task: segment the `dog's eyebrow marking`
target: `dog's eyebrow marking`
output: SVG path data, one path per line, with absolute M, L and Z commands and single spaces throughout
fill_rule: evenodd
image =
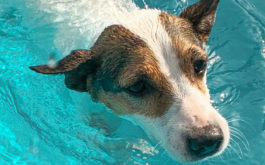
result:
M 203 81 L 203 77 L 197 77 L 194 73 L 193 64 L 194 60 L 199 59 L 203 59 L 207 60 L 207 56 L 203 49 L 201 48 L 201 44 L 192 28 L 191 24 L 189 22 L 182 18 L 176 17 L 172 15 L 163 12 L 159 15 L 159 19 L 161 23 L 164 27 L 166 31 L 171 39 L 171 42 L 176 56 L 178 60 L 179 66 L 181 70 L 188 79 L 192 85 L 196 86 L 196 87 L 204 93 L 206 92 L 206 87 L 204 82 Z

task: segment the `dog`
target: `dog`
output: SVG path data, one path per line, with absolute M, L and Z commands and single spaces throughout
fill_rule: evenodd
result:
M 120 15 L 118 23 L 106 27 L 97 38 L 90 50 L 82 49 L 74 50 L 54 66 L 47 65 L 31 66 L 30 69 L 42 74 L 64 74 L 66 87 L 76 91 L 89 93 L 93 101 L 102 103 L 114 113 L 138 124 L 146 131 L 148 135 L 159 142 L 173 159 L 184 162 L 198 161 L 221 153 L 228 145 L 230 136 L 228 123 L 213 107 L 210 102 L 209 90 L 206 85 L 206 77 L 207 55 L 203 48 L 207 41 L 214 23 L 219 0 L 202 0 L 184 9 L 178 17 L 156 9 L 141 9 L 128 14 Z

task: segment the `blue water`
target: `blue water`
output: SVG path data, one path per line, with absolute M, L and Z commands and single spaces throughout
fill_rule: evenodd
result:
M 112 164 L 142 164 L 161 165 L 182 164 L 172 160 L 162 148 L 147 137 L 143 130 L 137 126 L 112 114 L 103 105 L 93 103 L 87 95 L 68 90 L 63 83 L 63 76 L 45 76 L 29 71 L 28 66 L 46 63 L 50 55 L 54 54 L 57 59 L 61 58 L 61 50 L 57 48 L 53 41 L 59 29 L 56 24 L 50 22 L 51 15 L 35 8 L 31 8 L 27 5 L 26 0 L 0 0 L 0 165 L 10 164 L 51 165 Z M 231 127 L 232 138 L 230 146 L 222 155 L 200 163 L 204 165 L 210 164 L 221 165 L 229 164 L 244 165 L 260 165 L 265 163 L 265 9 L 265 0 L 221 0 L 217 14 L 216 22 L 214 26 L 208 43 L 209 63 L 207 80 L 214 106 L 226 117 Z M 139 7 L 158 8 L 177 15 L 186 7 L 196 1 L 192 0 L 170 0 L 166 1 L 160 0 L 134 0 Z M 108 128 L 102 129 L 105 120 L 99 120 L 100 116 L 105 116 L 113 124 Z M 83 119 L 79 113 L 80 110 L 92 114 L 91 118 Z

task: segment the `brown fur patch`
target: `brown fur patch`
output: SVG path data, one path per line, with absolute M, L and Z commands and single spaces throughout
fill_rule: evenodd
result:
M 183 10 L 183 11 L 180 15 L 180 17 L 184 18 L 190 22 L 192 24 L 193 28 L 196 32 L 198 38 L 203 42 L 207 42 L 207 41 L 213 25 L 215 21 L 215 17 L 217 8 L 219 1 L 220 0 L 200 0 L 200 1 L 194 4 Z
M 87 85 L 86 83 L 87 75 L 91 74 L 95 69 L 96 68 L 95 63 L 91 54 L 89 50 L 74 50 L 67 56 L 58 62 L 55 67 L 51 67 L 47 65 L 32 66 L 29 68 L 39 73 L 48 74 L 55 74 L 64 73 L 65 75 L 65 83 L 68 88 L 81 92 L 87 92 Z
M 180 68 L 191 83 L 191 84 L 195 86 L 199 89 L 204 93 L 206 92 L 206 87 L 203 81 L 203 75 L 199 76 L 197 76 L 194 72 L 194 67 L 193 65 L 196 60 L 202 59 L 207 60 L 207 56 L 205 52 L 202 48 L 200 44 L 200 42 L 195 33 L 190 22 L 182 18 L 176 17 L 172 15 L 162 12 L 159 17 L 159 19 L 167 32 L 171 40 L 175 53 L 179 61 L 179 64 Z
M 90 85 L 89 92 L 100 101 L 104 103 L 108 107 L 113 110 L 117 114 L 142 114 L 151 117 L 157 117 L 163 115 L 168 109 L 172 102 L 171 86 L 170 85 L 163 74 L 159 71 L 158 63 L 154 57 L 154 53 L 143 40 L 122 26 L 118 25 L 112 25 L 104 30 L 91 50 L 92 54 L 99 59 L 101 65 L 96 74 L 89 81 Z M 148 92 L 140 96 L 133 96 L 126 91 L 126 87 L 140 81 L 142 81 L 146 84 L 148 84 Z

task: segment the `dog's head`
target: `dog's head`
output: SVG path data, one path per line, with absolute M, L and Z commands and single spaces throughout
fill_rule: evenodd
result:
M 46 65 L 30 67 L 35 71 L 46 74 L 54 74 L 65 73 L 65 85 L 71 89 L 82 92 L 89 92 L 94 101 L 99 101 L 103 103 L 115 113 L 122 116 L 126 116 L 143 127 L 148 134 L 158 140 L 161 144 L 172 157 L 178 160 L 185 161 L 196 161 L 219 153 L 227 146 L 229 139 L 229 131 L 227 122 L 212 106 L 210 102 L 209 92 L 206 84 L 206 71 L 207 55 L 203 47 L 207 40 L 214 22 L 218 0 L 202 0 L 197 3 L 185 9 L 178 18 L 174 16 L 157 10 L 139 10 L 130 17 L 125 15 L 120 24 L 110 26 L 105 29 L 98 38 L 91 50 L 75 50 L 68 56 L 63 59 L 54 67 Z

